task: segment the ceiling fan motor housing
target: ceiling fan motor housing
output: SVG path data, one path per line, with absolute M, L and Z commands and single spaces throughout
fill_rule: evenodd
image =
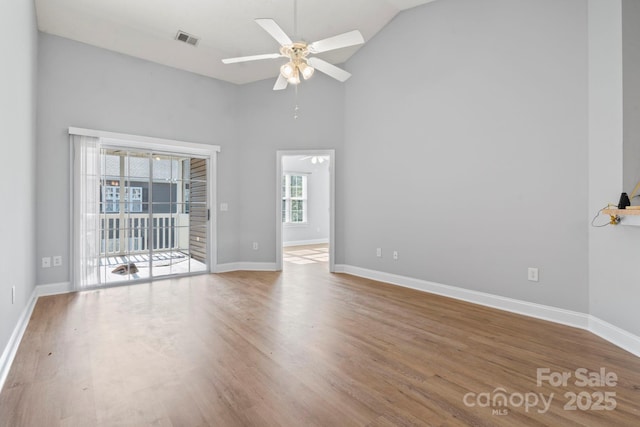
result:
M 303 42 L 299 42 L 289 45 L 281 46 L 280 51 L 282 55 L 290 58 L 292 62 L 298 62 L 305 59 L 308 56 L 309 52 L 307 44 Z

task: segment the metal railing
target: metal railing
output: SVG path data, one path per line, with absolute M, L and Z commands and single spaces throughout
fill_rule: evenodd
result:
M 188 215 L 167 213 L 163 214 L 155 214 L 151 216 L 147 213 L 128 213 L 121 216 L 118 212 L 111 214 L 101 214 L 100 219 L 101 241 L 101 255 L 106 256 L 141 253 L 148 252 L 150 248 L 154 251 L 165 251 L 178 250 L 185 239 L 183 235 L 188 235 L 188 228 L 184 226 L 184 218 L 187 217 L 186 224 L 188 226 Z

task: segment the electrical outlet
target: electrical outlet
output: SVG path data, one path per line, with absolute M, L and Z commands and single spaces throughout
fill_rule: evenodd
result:
M 252 250 L 257 250 L 259 249 L 259 245 L 258 242 L 253 242 L 252 248 L 254 249 Z
M 220 206 L 220 211 L 224 212 L 228 211 L 228 203 L 221 203 Z
M 43 257 L 42 260 L 42 268 L 47 268 L 51 267 L 51 257 Z
M 54 256 L 53 259 L 53 266 L 56 267 L 61 266 L 62 264 L 62 256 Z
M 12 298 L 11 300 L 13 305 L 15 302 L 15 286 L 12 286 Z
M 378 257 L 382 257 L 382 250 L 381 248 L 377 248 L 376 251 L 376 256 Z
M 538 268 L 528 268 L 528 279 L 529 281 L 538 282 L 539 280 L 539 275 L 538 277 L 539 271 L 538 273 Z
M 393 258 L 394 260 L 398 260 L 398 251 L 393 251 Z

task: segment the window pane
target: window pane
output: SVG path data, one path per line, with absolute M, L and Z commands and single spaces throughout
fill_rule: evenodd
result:
M 283 222 L 288 223 L 300 223 L 305 222 L 306 186 L 306 181 L 307 177 L 304 175 L 283 175 L 282 181 L 283 189 L 282 188 L 283 195 L 282 212 Z
M 302 176 L 291 176 L 291 197 L 293 198 L 297 198 L 302 197 Z
M 150 175 L 149 164 L 149 158 L 148 154 L 132 152 L 125 154 L 121 154 L 124 158 L 124 175 L 122 176 L 129 178 L 129 180 L 139 182 L 147 182 Z
M 286 222 L 287 212 L 287 201 L 283 199 L 282 202 L 282 222 Z
M 303 201 L 293 200 L 291 202 L 291 222 L 303 222 L 304 220 L 303 207 Z
M 282 196 L 283 198 L 287 197 L 287 183 L 286 185 L 287 180 L 287 176 L 284 175 L 283 174 L 281 184 L 282 182 Z
M 179 177 L 178 159 L 171 156 L 154 154 L 153 157 L 153 182 L 175 182 Z

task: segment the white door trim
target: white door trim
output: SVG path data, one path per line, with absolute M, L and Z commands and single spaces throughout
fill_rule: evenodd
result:
M 276 271 L 281 271 L 283 267 L 283 245 L 282 220 L 282 184 L 281 179 L 283 171 L 282 162 L 284 156 L 329 156 L 329 163 L 330 187 L 329 204 L 329 215 L 330 219 L 329 230 L 329 272 L 335 272 L 335 149 L 312 149 L 310 150 L 278 150 L 276 153 L 276 198 L 275 202 L 276 212 Z

